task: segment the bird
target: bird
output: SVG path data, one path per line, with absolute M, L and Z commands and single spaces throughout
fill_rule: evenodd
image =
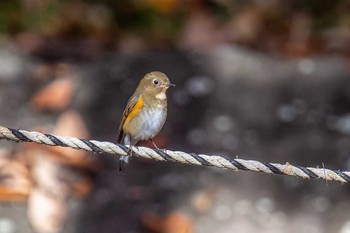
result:
M 166 74 L 159 71 L 154 71 L 146 74 L 140 81 L 136 89 L 128 101 L 124 111 L 119 125 L 117 137 L 117 142 L 126 145 L 130 145 L 126 156 L 120 156 L 119 171 L 124 171 L 133 153 L 131 147 L 136 145 L 139 141 L 150 140 L 156 149 L 158 149 L 157 145 L 152 140 L 159 132 L 162 128 L 166 120 L 167 114 L 167 99 L 166 92 L 168 88 L 175 85 L 170 82 Z

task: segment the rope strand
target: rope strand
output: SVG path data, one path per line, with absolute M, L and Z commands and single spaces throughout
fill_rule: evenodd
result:
M 180 151 L 153 149 L 146 147 L 133 147 L 132 148 L 134 155 L 142 158 L 165 161 L 177 162 L 201 166 L 209 166 L 237 171 L 241 170 L 258 172 L 272 174 L 294 176 L 306 179 L 316 178 L 331 181 L 337 181 L 342 183 L 346 183 L 350 181 L 350 171 L 341 171 L 322 168 L 305 167 L 299 166 L 294 166 L 288 163 L 284 164 L 260 162 L 254 160 L 230 159 L 215 155 L 211 156 L 203 154 L 188 153 Z M 120 155 L 127 155 L 128 147 L 121 144 L 116 144 L 109 142 L 104 142 L 93 140 L 80 139 L 72 137 L 60 136 L 45 134 L 33 131 L 19 130 L 0 126 L 0 140 L 3 139 L 18 142 L 33 142 L 50 146 L 58 146 L 67 147 L 98 153 L 104 153 Z

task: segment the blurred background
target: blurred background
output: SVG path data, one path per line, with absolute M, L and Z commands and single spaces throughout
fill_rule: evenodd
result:
M 168 90 L 168 119 L 163 129 L 155 139 L 158 147 L 176 150 L 271 162 L 344 170 L 350 170 L 350 0 L 323 1 L 241 0 L 147 0 L 143 1 L 79 0 L 1 0 L 0 8 L 0 125 L 61 135 L 115 142 L 121 114 L 129 97 L 144 74 L 156 70 L 164 72 L 177 87 Z M 88 153 L 60 148 L 50 148 L 27 143 L 0 142 L 0 233 L 113 232 L 187 233 L 236 232 L 244 233 L 267 232 L 350 233 L 350 188 L 345 184 L 244 172 L 235 173 L 217 169 L 143 160 L 134 157 L 125 174 L 118 174 L 118 156 Z M 152 143 L 144 142 L 139 145 L 152 147 Z

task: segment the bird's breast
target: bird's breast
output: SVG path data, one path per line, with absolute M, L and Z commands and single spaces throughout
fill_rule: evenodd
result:
M 134 128 L 133 136 L 135 139 L 142 140 L 148 140 L 154 137 L 160 131 L 164 124 L 166 119 L 167 113 L 167 112 L 166 108 L 162 107 L 156 107 L 152 108 L 143 108 L 143 109 L 139 114 L 137 121 L 133 122 L 130 123 L 134 124 L 133 130 Z

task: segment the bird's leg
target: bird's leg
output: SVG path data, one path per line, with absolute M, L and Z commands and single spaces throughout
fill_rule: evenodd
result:
M 152 138 L 150 140 L 155 148 L 158 150 L 160 150 L 154 142 Z
M 151 138 L 150 140 L 155 148 L 156 148 L 157 151 L 165 152 L 165 149 L 161 149 L 157 147 L 157 146 Z
M 157 145 L 156 145 L 152 139 L 152 137 L 150 140 L 155 148 L 157 148 L 154 150 L 158 152 L 156 153 L 166 153 L 165 149 L 159 149 Z

